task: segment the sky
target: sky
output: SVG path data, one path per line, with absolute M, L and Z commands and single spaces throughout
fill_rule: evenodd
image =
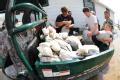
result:
M 120 0 L 99 0 L 99 1 L 107 6 L 112 9 L 115 13 L 115 23 L 118 23 L 118 20 L 120 23 Z

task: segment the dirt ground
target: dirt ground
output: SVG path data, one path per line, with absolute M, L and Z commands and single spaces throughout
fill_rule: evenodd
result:
M 118 33 L 113 37 L 115 38 L 113 42 L 112 47 L 114 47 L 115 51 L 113 56 L 110 62 L 108 67 L 101 73 L 97 76 L 93 78 L 89 79 L 92 80 L 120 80 L 120 31 L 118 31 Z
M 115 52 L 109 64 L 109 67 L 107 68 L 101 73 L 97 76 L 89 80 L 120 80 L 120 31 L 118 31 L 118 33 L 113 37 L 115 38 L 113 42 L 114 48 L 115 48 Z M 3 75 L 1 71 L 0 72 L 0 80 L 10 80 L 8 79 Z
M 115 40 L 113 42 L 115 50 L 115 52 L 109 64 L 109 67 L 105 74 L 103 76 L 103 80 L 120 80 L 120 34 L 119 36 L 117 35 Z

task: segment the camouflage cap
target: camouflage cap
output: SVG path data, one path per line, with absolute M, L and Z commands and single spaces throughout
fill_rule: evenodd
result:
M 104 24 L 107 23 L 111 25 L 112 27 L 113 25 L 113 21 L 110 19 L 106 21 L 105 20 Z
M 110 18 L 107 22 L 108 23 L 112 26 L 113 26 L 113 22 Z

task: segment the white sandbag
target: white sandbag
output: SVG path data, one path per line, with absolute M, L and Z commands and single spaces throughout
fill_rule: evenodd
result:
M 55 39 L 58 39 L 63 40 L 62 36 L 58 33 L 55 34 Z
M 82 47 L 77 50 L 77 55 L 80 56 L 88 55 L 87 51 L 85 51 L 87 50 Z
M 46 36 L 45 39 L 46 42 L 49 42 L 53 40 L 50 36 Z
M 63 61 L 70 60 L 74 59 L 69 55 L 70 52 L 65 50 L 61 50 L 59 54 L 59 58 Z
M 38 56 L 40 57 L 43 56 L 51 56 L 52 58 L 53 54 L 53 53 L 50 47 L 46 47 L 40 46 L 36 48 L 40 51 L 38 52 L 40 52 Z
M 79 53 L 77 54 L 81 56 L 88 55 L 96 54 L 100 53 L 99 48 L 97 46 L 93 45 L 84 45 L 76 51 Z
M 59 60 L 58 56 L 54 55 L 53 57 L 46 57 L 44 56 L 40 57 L 40 61 L 43 62 L 60 62 L 60 58 Z
M 55 38 L 56 43 L 57 41 L 60 46 L 62 50 L 63 49 L 67 51 L 70 51 L 71 53 L 72 49 L 71 46 L 69 46 L 71 45 L 62 40 L 56 39 Z
M 52 58 L 51 62 L 60 62 L 61 61 L 57 55 L 54 55 Z
M 66 32 L 61 32 L 63 33 L 59 33 L 59 36 L 64 40 L 66 40 L 68 37 L 68 33 Z
M 48 36 L 49 34 L 49 29 L 46 27 L 42 29 L 44 35 Z
M 72 52 L 64 50 L 61 50 L 59 54 L 60 59 L 63 61 L 69 60 L 78 59 L 80 57 L 77 55 L 77 51 L 72 51 Z
M 69 52 L 68 54 L 71 58 L 76 59 L 80 57 L 77 55 L 77 51 L 71 51 L 73 52 Z
M 82 47 L 82 45 L 79 39 L 78 38 L 78 37 L 73 36 L 69 36 L 65 41 L 70 44 L 73 50 L 75 51 L 80 48 Z
M 44 43 L 40 43 L 39 46 L 44 47 L 50 47 L 52 45 L 48 42 L 42 42 Z
M 53 39 L 55 39 L 56 35 L 55 34 L 56 34 L 56 30 L 53 27 L 49 26 L 42 29 L 43 33 L 44 33 L 44 35 L 46 35 L 47 37 L 46 37 L 46 41 L 51 40 L 51 39 L 49 39 L 49 37 Z M 48 37 L 48 36 L 50 36 Z
M 104 31 L 99 31 L 99 35 L 95 36 L 98 37 L 96 38 L 100 40 L 101 39 L 106 38 L 110 38 L 110 37 L 112 34 L 112 32 L 103 30 Z
M 100 52 L 99 48 L 95 45 L 86 45 L 82 46 L 87 49 L 86 50 L 89 56 L 90 55 L 94 55 L 100 53 Z
M 56 33 L 56 31 L 53 27 L 49 26 L 47 28 L 43 29 L 43 32 L 45 35 L 49 35 L 50 38 L 55 39 L 66 39 L 68 37 L 68 33 L 64 32 L 65 33 L 58 33 L 60 34 Z M 48 33 L 49 33 L 50 34 L 48 34 Z
M 95 45 L 83 45 L 83 49 L 84 47 L 87 53 L 88 53 L 89 50 L 95 50 L 99 52 L 99 48 Z
M 70 29 L 65 27 L 63 27 L 61 31 L 61 32 L 65 32 L 69 33 Z
M 50 42 L 51 46 L 51 49 L 56 52 L 59 52 L 61 49 L 59 44 L 57 43 L 59 42 L 57 42 L 54 40 Z
M 54 39 L 59 39 L 64 40 L 68 37 L 68 33 L 64 32 L 65 33 L 53 33 L 55 34 L 51 33 L 50 36 Z
M 56 30 L 51 26 L 46 27 L 48 28 L 50 34 L 51 33 L 56 33 Z
M 55 39 L 58 35 L 58 33 L 49 33 L 49 37 L 53 39 Z
M 51 62 L 52 58 L 50 57 L 42 57 L 41 55 L 40 60 L 42 62 Z

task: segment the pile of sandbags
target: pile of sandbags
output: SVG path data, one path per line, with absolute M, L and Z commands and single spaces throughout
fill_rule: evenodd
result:
M 70 56 L 72 55 L 68 53 L 72 52 L 72 50 L 71 46 L 67 43 L 61 40 L 56 40 L 58 39 L 54 40 L 53 40 L 49 42 L 45 42 L 40 44 L 39 47 L 36 48 L 39 50 L 40 54 L 38 55 L 41 61 L 44 62 L 57 62 L 63 60 L 63 61 L 66 60 L 70 60 L 74 59 Z
M 87 56 L 92 55 L 93 51 L 95 53 L 99 53 L 99 48 L 97 46 L 93 45 L 85 45 L 83 46 L 78 38 L 74 36 L 68 36 L 68 34 L 66 33 L 56 33 L 56 31 L 53 27 L 49 26 L 49 27 L 42 28 L 44 29 L 42 30 L 44 35 L 45 35 L 45 39 L 46 41 L 42 43 L 41 42 L 37 48 L 39 52 L 39 55 L 38 55 L 40 59 L 41 62 L 57 62 L 69 60 L 78 59 L 82 57 L 80 56 Z

